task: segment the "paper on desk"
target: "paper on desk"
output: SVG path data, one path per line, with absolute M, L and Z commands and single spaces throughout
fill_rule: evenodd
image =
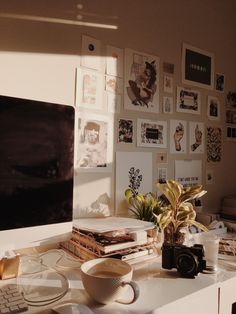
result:
M 145 221 L 137 220 L 139 219 L 120 217 L 106 217 L 104 218 L 85 218 L 77 219 L 73 221 L 73 225 L 77 228 L 81 230 L 93 232 L 97 233 L 101 233 L 113 231 L 117 230 L 126 229 L 130 232 L 135 232 L 135 231 L 152 229 L 155 227 L 154 223 Z

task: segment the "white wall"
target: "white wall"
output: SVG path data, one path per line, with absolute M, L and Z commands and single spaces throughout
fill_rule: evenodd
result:
M 118 30 L 101 28 L 77 26 L 54 23 L 12 19 L 0 17 L 0 94 L 29 98 L 74 105 L 75 99 L 75 69 L 80 63 L 81 34 L 85 34 L 102 40 L 103 55 L 107 44 L 123 48 L 130 48 L 159 56 L 162 65 L 163 61 L 174 63 L 175 67 L 174 80 L 174 88 L 183 85 L 181 81 L 181 44 L 185 42 L 214 54 L 216 72 L 225 74 L 226 80 L 225 93 L 218 93 L 204 89 L 198 88 L 202 96 L 202 104 L 201 115 L 197 117 L 192 115 L 176 113 L 168 117 L 161 112 L 155 116 L 159 120 L 180 119 L 193 121 L 198 120 L 208 124 L 206 113 L 206 101 L 208 95 L 218 96 L 221 103 L 221 120 L 212 124 L 222 126 L 223 136 L 222 162 L 206 164 L 206 155 L 196 157 L 203 160 L 203 183 L 208 192 L 203 199 L 205 210 L 216 211 L 220 208 L 220 202 L 223 195 L 236 193 L 235 177 L 236 173 L 236 142 L 227 142 L 226 137 L 226 129 L 224 120 L 225 108 L 225 97 L 227 92 L 236 89 L 236 59 L 235 16 L 236 4 L 235 0 L 207 0 L 203 1 L 191 0 L 151 0 L 144 2 L 140 0 L 122 0 L 113 2 L 106 0 L 85 0 L 82 12 L 84 21 L 118 25 Z M 1 13 L 24 14 L 67 19 L 72 19 L 80 12 L 76 7 L 76 2 L 64 0 L 58 1 L 52 0 L 38 3 L 26 0 L 20 2 L 15 0 L 9 1 L 0 1 Z M 75 204 L 85 206 L 96 200 L 99 195 L 106 191 L 114 204 L 115 175 L 114 164 L 112 174 L 84 174 L 76 176 Z M 117 118 L 124 117 L 135 119 L 139 117 L 154 118 L 152 114 L 136 112 L 127 112 L 122 109 L 121 114 L 115 117 L 114 138 L 116 139 Z M 114 151 L 151 151 L 154 157 L 158 149 L 137 148 L 135 144 L 130 146 L 119 144 L 114 140 Z M 178 156 L 170 154 L 168 148 L 168 178 L 174 178 L 174 160 L 179 159 L 190 159 L 189 155 Z M 205 186 L 205 173 L 207 167 L 214 171 L 214 184 Z M 163 75 L 161 71 L 160 84 L 160 99 L 162 104 L 163 88 Z M 156 161 L 153 165 L 154 179 L 157 173 L 157 166 Z

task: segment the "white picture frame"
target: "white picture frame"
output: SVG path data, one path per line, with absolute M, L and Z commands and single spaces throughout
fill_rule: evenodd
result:
M 123 94 L 123 79 L 120 78 L 115 76 L 107 75 L 105 77 L 105 89 L 108 93 L 109 92 L 116 94 Z
M 160 121 L 144 119 L 137 119 L 137 146 L 140 147 L 149 147 L 162 148 L 166 148 L 167 146 L 167 122 L 165 121 Z
M 175 180 L 177 181 L 184 186 L 202 185 L 202 160 L 175 160 Z
M 173 112 L 174 102 L 174 98 L 171 96 L 163 96 L 163 113 L 168 114 L 172 114 Z
M 176 107 L 177 112 L 189 113 L 194 114 L 200 114 L 201 110 L 201 95 L 199 91 L 185 88 L 183 87 L 179 87 L 178 85 L 177 90 L 177 99 L 176 104 L 177 102 L 177 109 Z
M 88 109 L 94 109 L 99 110 L 103 109 L 104 87 L 104 76 L 97 71 L 85 68 L 79 67 L 76 70 L 76 74 L 77 78 L 76 83 L 76 102 L 75 100 L 76 107 L 80 107 Z
M 125 152 L 121 151 L 116 153 L 116 211 L 116 215 L 128 215 L 128 206 L 125 200 L 125 195 L 124 193 L 127 188 L 131 188 L 143 194 L 153 191 L 153 180 L 152 157 L 152 152 L 136 152 L 138 151 L 130 152 Z
M 159 88 L 160 66 L 160 61 L 159 57 L 148 54 L 130 49 L 126 48 L 125 51 L 125 69 L 124 92 L 124 110 L 130 110 L 159 113 Z
M 100 71 L 102 70 L 103 60 L 101 52 L 101 41 L 92 37 L 84 35 L 82 35 L 81 54 L 81 66 L 92 69 Z
M 122 78 L 123 78 L 123 74 L 124 56 L 124 50 L 120 48 L 108 45 L 107 44 L 106 55 L 106 74 L 109 75 L 116 76 Z
M 109 116 L 90 113 L 82 111 L 77 111 L 76 117 L 77 121 L 76 128 L 75 163 L 76 172 L 111 172 L 112 168 L 113 158 L 113 120 Z
M 164 74 L 163 79 L 164 83 L 163 81 L 164 85 L 163 83 L 163 89 L 164 93 L 171 93 L 172 95 L 173 91 L 173 77 L 168 75 Z

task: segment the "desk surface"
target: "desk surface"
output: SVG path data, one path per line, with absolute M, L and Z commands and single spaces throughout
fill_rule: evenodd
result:
M 130 305 L 122 305 L 117 303 L 113 303 L 105 306 L 97 304 L 89 298 L 83 287 L 80 275 L 80 268 L 72 268 L 58 265 L 57 270 L 68 278 L 69 286 L 69 290 L 65 296 L 54 304 L 38 307 L 30 306 L 28 313 L 51 313 L 47 309 L 52 307 L 58 304 L 62 304 L 66 302 L 73 302 L 85 304 L 93 310 L 95 314 L 120 313 L 130 314 L 159 313 L 169 313 L 161 310 L 170 304 L 174 304 L 180 300 L 188 298 L 194 295 L 200 291 L 205 292 L 209 289 L 214 290 L 216 294 L 221 283 L 236 277 L 236 271 L 229 271 L 221 269 L 215 274 L 204 274 L 200 273 L 195 279 L 180 278 L 175 271 L 168 271 L 161 269 L 161 258 L 159 257 L 154 260 L 135 266 L 133 279 L 138 283 L 140 290 L 140 296 L 136 302 Z M 57 278 L 46 279 L 42 277 L 38 277 L 32 281 L 30 277 L 21 276 L 16 279 L 21 286 L 33 283 L 35 290 L 40 285 L 42 290 L 52 288 L 59 284 Z M 53 259 L 57 261 L 56 254 L 60 251 L 56 251 L 48 256 L 49 264 L 53 265 Z M 5 280 L 2 284 L 10 282 Z

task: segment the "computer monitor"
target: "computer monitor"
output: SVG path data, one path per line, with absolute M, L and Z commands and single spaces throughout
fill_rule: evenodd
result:
M 72 230 L 73 206 L 73 176 L 74 154 L 74 108 L 70 106 L 5 96 L 0 96 L 0 251 L 10 250 L 49 244 L 67 239 L 70 235 Z

